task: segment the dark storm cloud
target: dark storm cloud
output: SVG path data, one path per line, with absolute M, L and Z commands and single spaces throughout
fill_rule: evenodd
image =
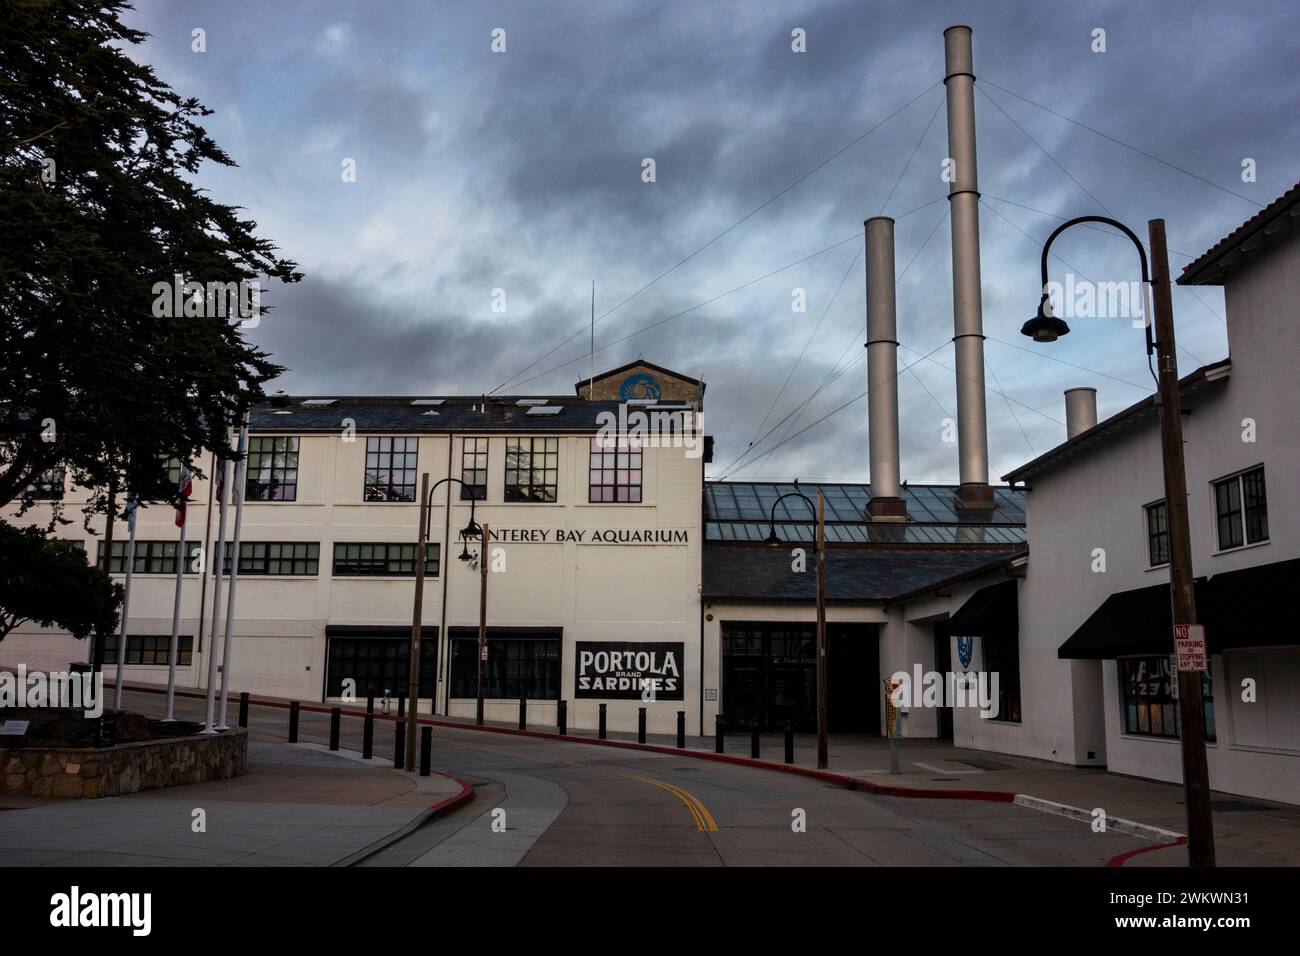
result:
M 585 370 L 590 281 L 596 279 L 599 311 L 597 369 L 643 357 L 708 380 L 707 427 L 718 436 L 717 473 L 767 433 L 737 470 L 742 475 L 866 478 L 866 400 L 807 428 L 865 391 L 863 259 L 840 284 L 859 241 L 838 246 L 749 286 L 748 282 L 860 233 L 866 216 L 896 215 L 900 341 L 900 397 L 904 474 L 914 480 L 954 480 L 957 447 L 943 440 L 946 419 L 955 414 L 949 230 L 938 167 L 947 150 L 942 87 L 943 27 L 969 22 L 975 31 L 987 381 L 1008 395 L 988 394 L 991 469 L 995 477 L 1063 438 L 1062 388 L 1096 385 L 1104 416 L 1149 390 L 1140 335 L 1121 321 L 1083 323 L 1051 354 L 1023 352 L 1017 330 L 1037 302 L 1039 246 L 1059 217 L 1106 210 L 1141 231 L 1146 218 L 1165 217 L 1173 250 L 1194 257 L 1252 213 L 1253 206 L 1019 100 L 1011 90 L 1265 204 L 1296 181 L 1297 30 L 1288 3 L 1255 3 L 1242 15 L 1215 3 L 860 3 L 704 4 L 142 3 L 134 21 L 156 35 L 140 54 L 180 89 L 216 109 L 209 128 L 242 168 L 203 174 L 217 197 L 242 204 L 308 275 L 303 284 L 267 295 L 277 308 L 253 337 L 291 369 L 280 384 L 294 392 L 478 392 L 504 383 L 522 391 L 567 393 Z M 1184 369 L 1227 354 L 1218 290 L 1177 290 L 1174 295 Z M 1063 238 L 1051 267 L 1107 281 L 1136 278 L 1131 249 L 1123 239 L 1085 231 Z M 757 208 L 919 94 L 916 102 L 758 212 Z M 841 355 L 854 362 L 801 412 L 790 414 L 836 370 Z M 751 212 L 751 217 L 643 291 L 644 286 Z M 190 53 L 190 30 L 208 28 L 209 53 Z M 1239 181 L 1244 157 L 1259 162 L 1258 184 Z M 790 52 L 791 29 L 806 29 L 808 53 Z M 507 53 L 491 53 L 491 30 L 507 30 Z M 1107 52 L 1090 51 L 1092 29 L 1106 29 Z M 357 182 L 340 182 L 343 159 L 356 159 Z M 657 183 L 641 182 L 643 158 L 656 160 Z M 790 311 L 794 288 L 806 290 L 807 313 Z M 505 313 L 490 308 L 497 288 L 508 297 Z

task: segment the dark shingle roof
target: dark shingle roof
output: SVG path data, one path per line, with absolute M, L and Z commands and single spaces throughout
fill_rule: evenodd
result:
M 481 397 L 456 396 L 442 398 L 438 405 L 412 403 L 439 401 L 437 397 L 404 396 L 396 397 L 334 397 L 328 405 L 303 405 L 307 402 L 328 401 L 330 396 L 317 398 L 305 397 L 280 398 L 285 403 L 281 408 L 274 400 L 252 409 L 249 428 L 254 432 L 292 432 L 339 431 L 345 419 L 351 419 L 357 432 L 529 432 L 584 433 L 597 431 L 600 426 L 597 416 L 603 411 L 617 413 L 620 403 L 613 401 L 588 401 L 571 396 L 540 396 L 524 398 L 562 409 L 557 414 L 529 415 L 529 406 L 518 404 L 522 396 L 491 396 L 486 399 L 486 411 L 479 410 L 485 400 Z
M 1294 229 L 1296 216 L 1300 216 L 1300 182 L 1226 236 L 1195 260 L 1187 265 L 1177 280 L 1179 285 L 1220 285 L 1225 275 L 1246 257 L 1261 250 L 1278 234 L 1288 234 Z

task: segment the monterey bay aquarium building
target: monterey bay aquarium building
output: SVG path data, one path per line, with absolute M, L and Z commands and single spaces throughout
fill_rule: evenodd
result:
M 571 729 L 594 729 L 604 703 L 611 731 L 633 731 L 644 705 L 650 733 L 672 733 L 682 710 L 690 736 L 712 734 L 718 714 L 733 728 L 816 727 L 816 526 L 806 498 L 825 498 L 828 707 L 831 733 L 883 734 L 886 680 L 901 672 L 914 682 L 901 733 L 966 747 L 1176 781 L 1180 768 L 1168 578 L 1169 548 L 1157 411 L 1150 397 L 1099 421 L 1092 389 L 1070 389 L 1061 443 L 996 482 L 989 481 L 983 401 L 958 381 L 957 483 L 908 485 L 899 474 L 894 303 L 881 303 L 869 282 L 867 362 L 871 385 L 856 483 L 713 481 L 706 477 L 715 439 L 703 432 L 704 382 L 641 360 L 582 381 L 569 395 L 492 397 L 438 395 L 273 397 L 251 414 L 230 670 L 231 691 L 316 702 L 405 692 L 418 561 L 424 563 L 419 710 L 471 718 L 476 708 L 481 587 L 486 579 L 485 719 L 512 722 L 524 697 L 531 725 L 552 726 L 563 699 Z M 1188 485 L 1198 602 L 1211 660 L 1203 683 L 1211 785 L 1215 790 L 1300 802 L 1300 637 L 1281 624 L 1282 600 L 1300 580 L 1300 186 L 1239 226 L 1185 269 L 1178 282 L 1225 288 L 1229 356 L 1182 374 Z M 127 633 L 109 641 L 108 665 L 123 655 L 128 682 L 165 684 L 178 554 L 173 509 L 164 503 L 140 509 Z M 193 484 L 181 599 L 178 687 L 202 687 L 212 649 L 217 524 L 208 480 Z M 28 624 L 0 642 L 0 666 L 59 671 L 88 656 L 85 644 Z M 75 514 L 83 493 L 53 474 L 37 495 L 53 499 L 5 521 L 45 526 L 56 503 Z M 868 221 L 868 270 L 892 237 L 892 221 Z M 418 554 L 421 476 L 433 488 L 426 553 Z M 58 529 L 99 557 L 103 518 L 90 534 L 76 521 Z M 115 576 L 126 570 L 125 524 L 116 526 L 111 558 Z M 982 346 L 982 333 L 959 320 L 960 349 Z M 954 693 L 955 677 L 972 676 L 979 693 Z M 210 455 L 195 465 L 214 474 Z

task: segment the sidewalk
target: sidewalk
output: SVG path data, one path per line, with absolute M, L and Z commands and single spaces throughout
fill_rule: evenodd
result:
M 249 740 L 249 773 L 230 780 L 176 787 L 94 801 L 0 797 L 0 824 L 0 865 L 117 866 L 330 866 L 351 864 L 386 846 L 426 820 L 438 808 L 469 795 L 455 779 L 439 774 L 424 777 L 366 763 L 346 752 L 331 753 L 318 745 Z M 195 832 L 196 810 L 203 810 L 205 832 Z

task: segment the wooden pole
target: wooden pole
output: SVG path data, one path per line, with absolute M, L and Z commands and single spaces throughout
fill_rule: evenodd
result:
M 484 666 L 487 649 L 487 591 L 489 551 L 488 552 L 489 530 L 487 523 L 481 525 L 481 543 L 479 560 L 480 582 L 479 632 L 478 643 L 476 723 L 480 725 L 484 722 Z
M 429 473 L 423 472 L 421 482 L 417 554 L 415 558 L 415 575 L 416 579 L 408 674 L 407 706 L 404 763 L 406 771 L 415 770 L 415 762 L 420 672 L 422 620 L 422 603 L 426 561 Z
M 826 601 L 825 586 L 825 549 L 824 494 L 819 490 L 817 497 L 817 678 L 817 702 L 818 744 L 817 769 L 828 769 L 828 706 L 827 701 L 828 669 L 825 610 Z
M 1170 546 L 1170 577 L 1174 626 L 1197 624 L 1179 389 L 1171 293 L 1164 220 L 1154 219 L 1148 222 L 1159 386 L 1158 397 Z M 1206 751 L 1201 671 L 1181 671 L 1177 673 L 1189 862 L 1192 867 L 1213 867 L 1215 861 Z

